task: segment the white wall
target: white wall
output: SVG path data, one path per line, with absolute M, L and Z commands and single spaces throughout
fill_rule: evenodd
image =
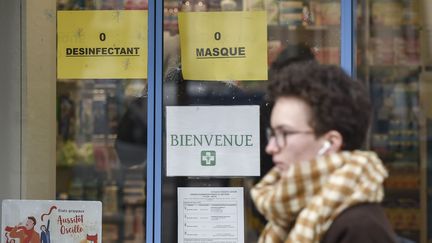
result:
M 0 0 L 0 200 L 9 199 L 54 199 L 56 183 L 55 156 L 55 144 L 56 124 L 55 120 L 56 74 L 56 0 Z
M 20 198 L 21 176 L 21 75 L 21 48 L 20 1 L 2 1 L 0 3 L 0 97 L 0 200 L 8 198 Z

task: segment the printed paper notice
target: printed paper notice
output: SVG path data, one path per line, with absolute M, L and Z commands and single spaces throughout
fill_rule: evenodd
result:
M 56 242 L 69 243 L 96 243 L 102 241 L 102 206 L 101 202 L 91 201 L 60 201 L 38 200 L 3 200 L 2 205 L 2 228 L 1 243 L 24 242 L 35 242 L 52 243 Z
M 266 11 L 242 11 L 240 12 L 179 12 L 179 24 L 182 72 L 185 79 L 194 80 L 267 80 L 267 32 Z
M 57 74 L 59 79 L 147 79 L 147 16 L 148 14 L 146 10 L 127 10 L 123 11 L 115 10 L 86 10 L 84 11 L 58 11 L 57 15 L 58 17 L 57 36 L 58 40 L 57 51 Z
M 260 172 L 260 145 L 259 122 L 259 106 L 170 106 L 166 108 L 166 116 L 167 176 L 259 176 Z
M 197 242 L 208 243 L 244 243 L 243 188 L 237 187 L 179 187 L 178 192 L 178 243 L 193 243 Z

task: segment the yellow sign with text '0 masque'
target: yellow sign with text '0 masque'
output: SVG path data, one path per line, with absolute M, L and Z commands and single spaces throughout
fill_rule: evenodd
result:
M 57 35 L 58 40 L 57 49 L 57 75 L 59 79 L 119 79 L 123 78 L 128 79 L 147 79 L 147 11 L 140 10 L 113 11 L 109 10 L 99 11 L 57 11 L 58 20 Z
M 261 11 L 255 12 L 199 12 L 179 13 L 179 24 L 181 48 L 181 60 L 184 78 L 190 80 L 267 80 L 267 33 L 265 12 Z

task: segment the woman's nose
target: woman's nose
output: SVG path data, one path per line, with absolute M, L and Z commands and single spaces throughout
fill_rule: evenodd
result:
M 265 149 L 266 153 L 271 155 L 275 153 L 279 150 L 278 145 L 276 143 L 276 139 L 273 137 L 271 137 L 268 141 L 268 142 Z

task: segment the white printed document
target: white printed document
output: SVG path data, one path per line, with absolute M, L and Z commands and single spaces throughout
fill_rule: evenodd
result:
M 243 188 L 239 187 L 178 187 L 178 243 L 194 243 L 198 242 L 213 243 L 244 243 L 244 219 Z

